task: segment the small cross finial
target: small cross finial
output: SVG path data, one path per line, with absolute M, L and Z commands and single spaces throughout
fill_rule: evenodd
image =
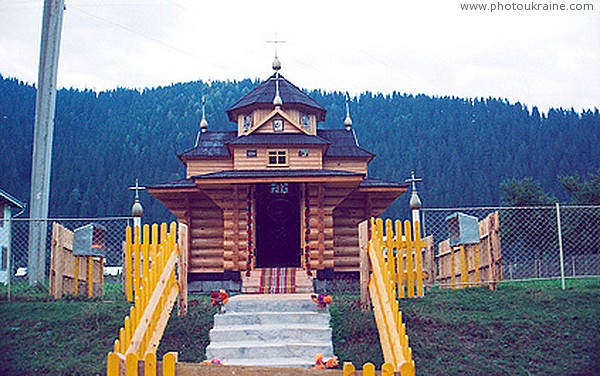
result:
M 422 204 L 417 192 L 416 185 L 417 182 L 422 182 L 422 179 L 420 178 L 415 177 L 415 172 L 411 170 L 411 177 L 410 179 L 406 179 L 405 182 L 413 184 L 412 185 L 412 190 L 411 197 L 409 203 L 411 210 L 418 210 L 421 208 Z M 413 216 L 413 222 L 415 219 L 414 214 Z
M 274 40 L 270 40 L 265 42 L 268 43 L 273 43 L 274 45 L 275 58 L 279 57 L 278 56 L 277 49 L 277 44 L 281 43 L 285 43 L 287 41 L 279 40 L 277 38 L 277 33 L 275 33 L 275 37 Z
M 413 192 L 415 192 L 417 191 L 416 187 L 416 183 L 418 182 L 422 182 L 422 178 L 416 178 L 415 176 L 415 172 L 413 171 L 411 171 L 411 178 L 404 181 L 407 183 L 412 183 L 412 188 Z
M 139 201 L 139 191 L 142 190 L 146 190 L 146 187 L 140 187 L 139 184 L 137 177 L 135 181 L 135 186 L 127 188 L 130 190 L 134 190 L 135 192 L 135 199 Z
M 348 131 L 351 130 L 353 124 L 350 116 L 349 101 L 350 99 L 349 94 L 350 93 L 346 92 L 346 117 L 344 121 L 344 125 Z
M 208 123 L 205 116 L 205 97 L 203 94 L 202 99 L 202 118 L 200 124 L 201 132 L 203 133 L 207 131 L 208 127 Z

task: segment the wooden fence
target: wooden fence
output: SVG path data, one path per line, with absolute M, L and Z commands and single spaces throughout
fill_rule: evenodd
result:
M 73 247 L 74 233 L 57 222 L 52 222 L 52 234 L 50 268 L 50 293 L 55 299 L 59 299 L 65 294 L 71 294 L 77 296 L 81 292 L 86 291 L 88 297 L 100 296 L 104 296 L 104 258 L 93 256 L 73 256 Z
M 487 284 L 493 291 L 497 283 L 502 280 L 501 253 L 498 211 L 490 214 L 478 224 L 480 241 L 478 244 L 471 244 L 452 247 L 448 238 L 438 244 L 438 253 L 436 257 L 438 262 L 438 271 L 437 280 L 441 288 L 461 288 L 482 286 Z
M 131 227 L 126 228 L 124 286 L 127 298 L 135 303 L 130 309 L 130 313 L 124 320 L 124 326 L 120 329 L 119 338 L 115 340 L 113 351 L 107 356 L 107 375 L 118 375 L 124 370 L 127 375 L 134 375 L 133 369 L 137 366 L 139 359 L 144 359 L 149 371 L 145 375 L 153 375 L 152 370 L 156 365 L 156 351 L 175 302 L 179 297 L 179 314 L 185 314 L 187 307 L 187 276 L 186 269 L 188 229 L 186 225 L 179 224 L 179 238 L 177 242 L 177 224 L 171 223 L 170 230 L 164 222 L 159 229 L 155 223 L 151 229 L 145 224 L 141 236 L 139 227 L 135 227 L 132 234 Z
M 164 354 L 162 362 L 158 362 L 155 353 L 148 353 L 143 359 L 132 353 L 127 355 L 124 368 L 120 368 L 120 358 L 115 354 L 110 352 L 107 370 L 107 375 L 119 375 L 119 371 L 127 376 L 135 376 L 139 375 L 150 376 L 160 375 L 165 376 L 201 376 L 224 375 L 251 376 L 259 375 L 266 376 L 320 376 L 324 375 L 339 376 L 399 376 L 404 374 L 396 371 L 391 363 L 383 363 L 381 371 L 377 371 L 375 365 L 371 363 L 366 363 L 362 366 L 362 370 L 357 370 L 353 363 L 344 363 L 342 369 L 327 370 L 313 369 L 281 368 L 250 366 L 235 366 L 178 362 L 178 354 L 174 352 Z

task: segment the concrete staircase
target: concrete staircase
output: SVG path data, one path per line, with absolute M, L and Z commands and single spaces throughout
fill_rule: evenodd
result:
M 247 277 L 243 271 L 241 277 L 242 281 L 242 293 L 248 293 L 252 294 L 259 293 L 260 284 L 261 276 L 262 269 L 259 268 L 252 270 L 250 277 Z M 296 269 L 296 293 L 314 293 L 313 282 L 313 277 L 307 275 L 305 270 L 301 269 Z
M 219 358 L 224 365 L 265 366 L 299 368 L 307 368 L 314 364 L 314 355 L 323 354 L 325 358 L 333 357 L 333 349 L 329 324 L 330 316 L 328 312 L 317 310 L 316 304 L 311 301 L 310 294 L 271 294 L 269 295 L 239 295 L 229 299 L 226 313 L 215 315 L 214 327 L 210 332 L 210 344 L 206 349 L 207 359 Z

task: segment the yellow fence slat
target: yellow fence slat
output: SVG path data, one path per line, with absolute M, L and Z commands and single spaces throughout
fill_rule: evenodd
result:
M 175 376 L 175 372 L 176 364 L 178 360 L 178 354 L 175 352 L 169 352 L 164 355 L 163 360 L 163 376 Z
M 354 365 L 352 363 L 348 362 L 345 362 L 343 366 L 343 376 L 350 376 L 354 375 L 355 371 L 356 370 Z
M 120 360 L 118 356 L 114 352 L 110 352 L 107 357 L 107 376 L 119 376 Z
M 129 376 L 137 376 L 138 374 L 138 355 L 134 353 L 131 353 L 126 355 L 126 375 Z
M 375 376 L 375 367 L 373 363 L 365 363 L 363 366 L 363 376 Z
M 144 376 L 156 376 L 157 374 L 156 359 L 156 354 L 154 353 L 149 353 L 145 355 L 144 364 Z
M 125 258 L 124 262 L 125 264 L 125 269 L 123 273 L 124 284 L 126 297 L 129 302 L 133 302 L 133 294 L 132 265 L 132 228 L 128 226 L 126 229 L 125 252 Z

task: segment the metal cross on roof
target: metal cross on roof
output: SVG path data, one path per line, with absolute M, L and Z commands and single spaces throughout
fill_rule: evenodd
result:
M 411 183 L 412 185 L 412 191 L 415 192 L 417 191 L 416 187 L 416 183 L 418 182 L 422 182 L 422 178 L 416 178 L 415 176 L 415 172 L 413 171 L 411 171 L 411 178 L 404 181 L 407 183 Z
M 128 187 L 129 190 L 135 190 L 135 198 L 138 199 L 139 199 L 139 191 L 142 190 L 146 190 L 146 187 L 140 187 L 139 184 L 137 177 L 135 181 L 135 186 L 131 187 Z
M 285 41 L 277 39 L 277 33 L 275 33 L 275 37 L 274 40 L 270 40 L 265 42 L 268 43 L 272 43 L 274 44 L 275 54 L 276 59 L 277 57 L 277 44 L 280 43 L 285 43 Z

